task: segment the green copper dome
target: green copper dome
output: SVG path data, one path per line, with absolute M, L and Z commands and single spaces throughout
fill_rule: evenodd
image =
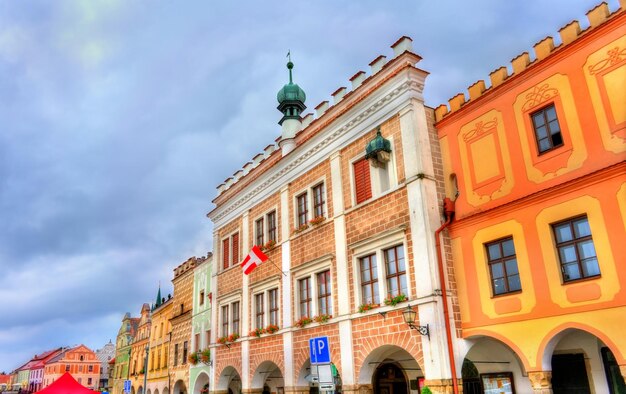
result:
M 380 152 L 384 152 L 391 153 L 391 145 L 390 141 L 384 138 L 381 134 L 380 127 L 378 127 L 376 137 L 367 144 L 366 149 L 366 159 L 376 156 Z
M 289 69 L 289 83 L 283 86 L 283 87 L 277 94 L 277 99 L 280 105 L 281 104 L 286 101 L 296 101 L 305 102 L 306 98 L 305 92 L 296 84 L 292 83 L 292 74 L 293 64 L 290 60 L 287 64 L 287 68 Z

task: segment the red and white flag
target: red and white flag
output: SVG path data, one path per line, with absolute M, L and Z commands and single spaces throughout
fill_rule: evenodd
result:
M 251 251 L 241 264 L 242 270 L 243 268 L 243 273 L 247 275 L 251 273 L 256 267 L 268 259 L 268 258 L 257 246 L 253 246 Z

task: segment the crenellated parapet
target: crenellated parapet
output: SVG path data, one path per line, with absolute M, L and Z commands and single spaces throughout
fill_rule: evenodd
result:
M 205 258 L 204 256 L 198 257 L 193 256 L 189 258 L 174 269 L 174 278 L 177 278 L 189 271 L 194 269 L 198 265 L 199 265 L 212 255 L 209 253 Z
M 330 95 L 332 98 L 332 105 L 330 100 L 324 100 L 314 107 L 315 113 L 302 114 L 302 128 L 296 135 L 307 132 L 308 127 L 326 116 L 326 114 L 336 106 L 341 104 L 350 95 L 358 90 L 371 78 L 379 73 L 388 63 L 387 56 L 380 55 L 369 63 L 370 70 L 369 75 L 364 71 L 360 70 L 348 79 L 349 87 L 342 86 L 337 89 Z M 236 184 L 250 173 L 253 172 L 274 154 L 279 154 L 279 138 L 275 143 L 267 146 L 264 151 L 258 154 L 250 161 L 244 165 L 242 169 L 237 170 L 234 174 L 223 181 L 217 188 L 217 195 L 219 196 Z M 402 36 L 395 43 L 390 46 L 393 51 L 393 60 L 407 52 L 412 53 L 413 49 L 412 39 L 407 36 Z M 416 55 L 412 55 L 415 57 L 420 58 Z
M 489 75 L 490 85 L 487 89 L 484 80 L 480 80 L 468 87 L 469 98 L 463 93 L 459 93 L 448 100 L 448 105 L 442 104 L 435 108 L 435 117 L 437 122 L 450 114 L 458 110 L 466 104 L 475 100 L 501 85 L 511 78 L 524 72 L 530 67 L 542 61 L 566 46 L 574 42 L 577 38 L 599 26 L 615 15 L 626 10 L 626 0 L 620 0 L 620 7 L 611 13 L 606 2 L 600 3 L 586 13 L 589 25 L 586 29 L 582 31 L 578 20 L 573 20 L 558 30 L 561 44 L 555 46 L 553 36 L 547 36 L 533 45 L 534 58 L 531 62 L 530 52 L 524 52 L 512 59 L 511 64 L 512 73 L 510 75 L 508 66 L 503 66 L 493 70 Z

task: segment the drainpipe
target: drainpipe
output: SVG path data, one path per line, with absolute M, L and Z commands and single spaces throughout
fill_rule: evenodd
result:
M 454 201 L 446 197 L 443 201 L 444 216 L 446 220 L 435 232 L 435 236 L 440 288 L 442 293 L 443 303 L 443 309 L 449 360 L 452 377 L 453 390 L 454 394 L 459 394 L 454 352 L 453 351 L 453 344 L 448 305 L 446 282 L 444 272 L 444 268 L 440 242 L 440 233 L 452 222 L 455 210 Z

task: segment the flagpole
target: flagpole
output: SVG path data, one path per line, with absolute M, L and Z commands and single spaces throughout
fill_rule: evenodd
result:
M 272 259 L 268 258 L 268 262 L 269 261 L 286 277 L 287 277 L 286 273 L 279 267 L 278 266 Z

